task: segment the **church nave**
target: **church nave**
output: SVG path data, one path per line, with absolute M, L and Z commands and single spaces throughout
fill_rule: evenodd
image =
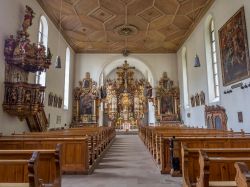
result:
M 152 157 L 137 135 L 117 135 L 115 139 L 113 144 L 104 156 L 92 175 L 63 175 L 62 186 L 65 187 L 76 187 L 74 186 L 83 187 L 146 187 L 181 187 L 182 185 L 181 178 L 176 177 L 172 177 L 168 175 L 161 175 L 159 170 L 152 158 Z

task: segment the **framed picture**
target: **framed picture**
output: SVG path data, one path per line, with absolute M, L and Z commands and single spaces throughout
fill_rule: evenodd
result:
M 238 112 L 238 122 L 243 123 L 243 113 L 242 112 Z
M 219 37 L 220 47 L 221 59 L 222 73 L 223 85 L 226 86 L 231 84 L 249 77 L 249 55 L 247 35 L 245 19 L 244 7 L 243 7 L 235 13 L 224 25 L 219 31 Z

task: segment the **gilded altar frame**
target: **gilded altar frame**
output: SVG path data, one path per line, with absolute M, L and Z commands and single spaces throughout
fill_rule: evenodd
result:
M 162 77 L 159 82 L 159 84 L 156 90 L 156 98 L 154 99 L 156 120 L 161 123 L 169 122 L 174 121 L 180 121 L 180 97 L 179 88 L 173 86 L 173 81 L 169 79 L 166 72 L 164 72 Z
M 90 74 L 87 72 L 85 78 L 81 81 L 79 81 L 79 86 L 74 89 L 73 100 L 73 117 L 72 122 L 74 125 L 85 124 L 96 124 L 98 120 L 98 114 L 97 110 L 98 102 L 97 83 L 90 78 Z

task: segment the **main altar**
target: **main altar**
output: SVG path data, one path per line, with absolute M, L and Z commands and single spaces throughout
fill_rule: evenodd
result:
M 149 82 L 143 78 L 139 79 L 134 78 L 135 71 L 135 67 L 130 67 L 126 60 L 125 63 L 120 67 L 116 67 L 116 79 L 111 80 L 107 79 L 105 83 L 103 88 L 101 88 L 102 94 L 104 97 L 104 112 L 112 123 L 118 129 L 126 131 L 136 130 L 139 123 L 140 124 L 144 117 L 145 112 L 147 112 L 148 104 L 148 99 L 151 99 L 152 95 L 152 88 Z

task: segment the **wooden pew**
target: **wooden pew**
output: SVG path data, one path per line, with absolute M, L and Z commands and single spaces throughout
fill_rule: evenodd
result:
M 197 181 L 197 178 L 199 175 L 200 166 L 199 161 L 199 151 L 204 151 L 210 157 L 228 157 L 228 158 L 241 156 L 242 157 L 250 157 L 250 148 L 201 148 L 203 149 L 197 148 L 189 148 L 185 145 L 182 144 L 182 169 L 183 183 L 183 187 L 191 187 L 195 185 Z M 220 168 L 221 170 L 224 168 Z
M 18 149 L 22 150 L 26 149 L 53 149 L 58 143 L 62 144 L 61 153 L 61 166 L 63 174 L 88 174 L 89 167 L 88 160 L 88 141 L 87 137 L 73 137 L 75 138 L 67 137 L 60 137 L 56 138 L 40 137 L 8 137 L 2 136 L 4 137 L 0 137 L 0 150 L 7 150 Z
M 26 175 L 25 179 L 26 178 L 28 178 L 28 182 L 24 181 L 22 177 L 20 178 L 16 178 L 11 180 L 5 181 L 0 180 L 0 187 L 40 187 L 42 186 L 47 187 L 51 187 L 55 185 L 51 184 L 44 184 L 39 180 L 38 175 L 38 168 L 39 152 L 35 151 L 32 155 L 32 156 L 29 160 L 23 159 L 18 159 L 4 160 L 0 159 L 0 166 L 5 166 L 4 169 L 5 170 L 0 170 L 1 174 L 4 175 L 5 173 L 12 172 L 10 171 L 14 169 L 12 168 L 17 168 L 21 169 L 18 171 L 23 171 Z
M 38 170 L 37 174 L 38 178 L 42 180 L 43 182 L 44 183 L 49 184 L 53 184 L 58 187 L 61 186 L 61 155 L 60 157 L 61 150 L 61 146 L 62 145 L 58 144 L 55 149 L 39 150 L 0 150 L 0 160 L 25 160 L 29 159 L 32 155 L 34 151 L 38 151 L 39 153 L 39 157 L 37 166 Z M 12 181 L 19 178 L 25 180 L 22 182 L 28 182 L 28 177 L 27 179 L 26 173 L 22 173 L 18 168 L 14 167 L 12 171 L 8 172 L 4 172 L 0 177 L 0 181 Z M 0 166 L 1 171 L 5 171 L 6 167 L 7 166 Z
M 175 136 L 175 137 L 196 136 L 223 136 L 227 137 L 228 136 L 232 137 L 249 136 L 249 133 L 245 133 L 244 131 L 237 132 L 221 130 L 214 129 L 194 128 L 189 128 L 184 126 L 176 125 L 169 125 L 165 126 L 160 126 L 156 127 L 142 126 L 139 127 L 140 132 L 139 134 L 141 138 L 144 142 L 153 156 L 157 163 L 160 164 L 160 146 L 161 138 L 163 137 L 167 138 Z
M 242 187 L 250 187 L 250 172 L 246 163 L 242 162 L 236 162 L 234 165 L 236 169 L 236 175 L 235 179 L 237 186 Z
M 63 164 L 63 173 L 67 174 L 67 173 L 71 174 L 78 173 L 87 174 L 91 173 L 94 169 L 97 163 L 100 159 L 101 155 L 103 155 L 104 151 L 115 137 L 115 132 L 114 128 L 106 127 L 86 127 L 88 128 L 82 127 L 84 128 L 77 128 L 69 129 L 54 131 L 39 133 L 32 133 L 18 134 L 14 134 L 13 137 L 23 138 L 25 139 L 30 138 L 41 139 L 45 138 L 45 139 L 54 137 L 61 138 L 86 138 L 85 147 L 87 144 L 87 151 L 85 150 L 80 150 L 78 151 L 73 148 L 67 152 L 68 159 L 75 160 L 77 160 L 71 157 L 76 157 L 81 157 L 81 154 L 84 158 L 86 157 L 88 161 L 84 161 L 80 162 L 85 164 L 85 166 L 73 166 L 66 168 Z M 79 156 L 75 153 L 75 152 L 79 152 Z M 71 152 L 74 155 L 70 155 Z M 64 159 L 64 155 L 62 159 L 63 161 Z M 79 162 L 79 158 L 78 158 L 78 162 Z M 84 163 L 86 162 L 89 164 Z
M 170 173 L 171 171 L 172 176 L 181 176 L 182 161 L 181 154 L 181 143 L 186 143 L 189 149 L 190 148 L 201 148 L 199 149 L 206 148 L 250 148 L 250 137 L 176 137 L 174 138 L 162 138 L 161 151 L 161 173 Z
M 235 163 L 236 162 L 245 162 L 249 167 L 250 163 L 250 158 L 248 157 L 240 157 L 240 155 L 237 157 L 209 157 L 206 153 L 205 151 L 199 151 L 199 160 L 200 168 L 199 177 L 197 180 L 196 187 L 225 187 L 238 186 L 236 181 L 239 181 L 239 176 L 236 176 L 236 169 L 234 169 Z

